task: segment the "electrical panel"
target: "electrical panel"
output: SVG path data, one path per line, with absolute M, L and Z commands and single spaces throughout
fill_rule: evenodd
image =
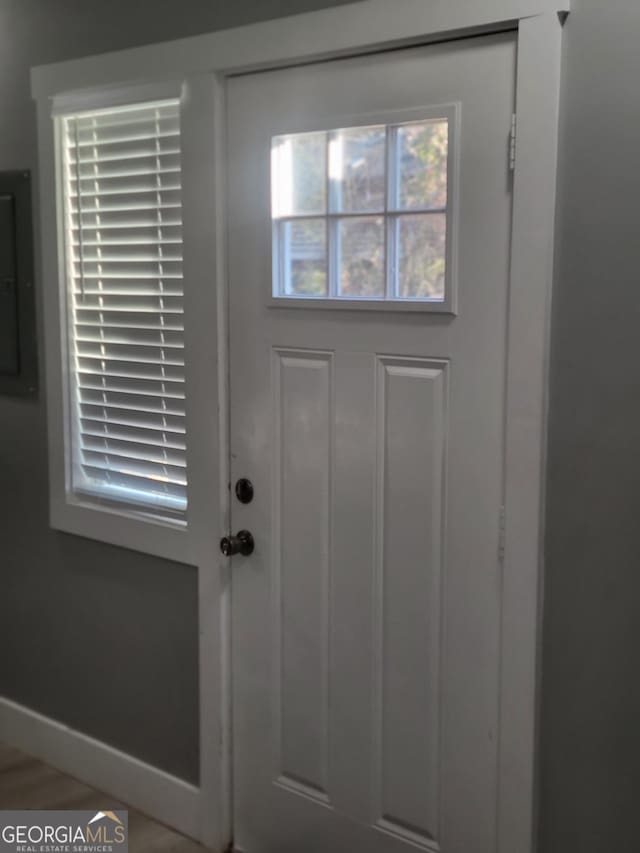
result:
M 0 172 L 0 395 L 32 395 L 36 393 L 37 359 L 33 271 L 33 250 L 31 208 L 31 188 L 30 173 L 26 171 Z

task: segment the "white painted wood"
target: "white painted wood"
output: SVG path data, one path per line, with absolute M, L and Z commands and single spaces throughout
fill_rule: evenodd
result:
M 538 659 L 542 601 L 548 338 L 552 280 L 561 56 L 561 21 L 557 15 L 550 14 L 521 21 L 519 35 L 517 105 L 517 153 L 514 177 L 510 304 L 509 309 L 509 367 L 507 377 L 506 457 L 504 559 L 502 594 L 500 782 L 498 825 L 501 853 L 528 853 L 535 846 L 535 777 Z
M 274 684 L 279 686 L 273 692 L 274 744 L 274 776 L 284 787 L 290 783 L 309 791 L 310 795 L 325 799 L 328 785 L 329 635 L 329 543 L 331 516 L 331 457 L 333 414 L 331 381 L 333 370 L 331 353 L 274 349 L 273 354 L 273 375 L 275 476 L 273 482 L 274 505 L 272 559 L 273 642 Z M 306 523 L 299 524 L 301 512 Z
M 225 309 L 224 290 L 216 288 L 216 281 L 224 277 L 224 225 L 221 196 L 217 189 L 222 179 L 220 168 L 223 104 L 221 87 L 213 75 L 196 75 L 185 81 L 182 110 L 183 210 L 185 296 L 185 361 L 187 365 L 187 458 L 189 485 L 189 535 L 194 563 L 198 568 L 199 600 L 200 736 L 200 774 L 201 802 L 199 838 L 214 849 L 224 849 L 231 834 L 227 805 L 230 791 L 228 750 L 226 745 L 227 713 L 224 704 L 227 649 L 226 609 L 228 583 L 218 546 L 220 532 L 226 528 L 228 505 L 228 459 L 226 435 L 226 415 L 218 402 L 227 396 Z
M 236 838 L 251 853 L 291 847 L 394 853 L 410 846 L 456 853 L 496 851 L 497 761 L 499 690 L 499 523 L 503 481 L 506 350 L 511 199 L 506 145 L 515 101 L 516 37 L 505 34 L 235 78 L 228 85 L 231 480 L 248 475 L 257 490 L 252 504 L 232 503 L 232 529 L 251 529 L 257 541 L 255 554 L 233 560 L 234 747 Z M 318 126 L 324 114 L 351 116 L 355 104 L 365 113 L 460 102 L 459 307 L 458 316 L 380 314 L 272 308 L 268 300 L 271 272 L 270 139 L 291 127 Z
M 540 383 L 545 371 L 547 318 L 539 300 L 547 301 L 552 266 L 560 27 L 557 13 L 569 11 L 569 0 L 458 0 L 397 0 L 368 0 L 362 3 L 196 37 L 32 69 L 32 91 L 38 102 L 40 225 L 42 251 L 40 277 L 44 300 L 51 505 L 52 526 L 188 563 L 197 563 L 190 534 L 135 520 L 64 504 L 64 455 L 65 377 L 61 367 L 62 340 L 59 309 L 54 142 L 50 98 L 79 90 L 83 97 L 110 97 L 103 92 L 140 80 L 182 82 L 191 73 L 213 70 L 223 75 L 238 69 L 294 64 L 314 57 L 353 54 L 384 46 L 430 40 L 520 24 L 518 82 L 518 156 L 514 202 L 510 322 L 509 353 L 519 369 L 511 371 L 508 383 L 506 430 L 508 453 L 507 500 L 520 509 L 505 516 L 505 538 L 509 543 L 508 571 L 503 590 L 502 667 L 503 710 L 501 723 L 499 839 L 504 853 L 530 853 L 531 845 L 535 671 L 538 626 L 532 609 L 541 567 L 543 470 L 541 433 L 545 415 Z M 227 640 L 229 634 L 227 577 L 216 572 L 215 532 L 209 528 L 206 574 L 200 568 L 202 780 L 201 807 L 203 832 L 213 845 L 215 837 L 229 839 L 232 796 L 229 778 L 229 706 Z M 217 138 L 211 144 L 216 170 L 216 249 L 211 248 L 220 301 L 225 300 L 223 196 L 225 161 L 220 139 L 225 135 L 219 97 L 209 101 L 216 104 Z M 223 498 L 219 514 L 226 512 L 225 433 L 226 420 L 225 381 L 220 382 L 221 460 L 219 491 Z M 219 375 L 225 380 L 224 309 L 218 316 Z M 220 709 L 221 732 L 206 724 L 213 705 Z M 359 444 L 348 454 L 353 471 L 357 471 L 364 448 Z M 354 744 L 362 734 L 356 723 L 345 728 L 345 741 Z M 223 660 L 206 665 L 218 636 Z M 366 388 L 358 388 L 348 396 L 355 408 Z M 219 769 L 223 776 L 220 785 L 214 779 Z M 534 225 L 536 239 L 527 241 Z
M 361 2 L 234 28 L 219 32 L 38 67 L 32 70 L 32 93 L 35 98 L 42 99 L 61 92 L 114 85 L 122 81 L 143 80 L 162 80 L 210 71 L 232 72 L 307 61 L 311 58 L 353 54 L 367 50 L 434 39 L 480 28 L 495 30 L 531 16 L 569 10 L 569 0 L 459 0 L 393 0 L 366 0 Z
M 193 838 L 199 837 L 199 790 L 194 786 L 114 748 L 22 706 L 10 700 L 0 697 L 0 741 L 18 748 L 89 785 L 118 798 L 153 818 Z
M 51 115 L 57 116 L 71 113 L 75 114 L 85 111 L 92 111 L 142 102 L 150 102 L 168 99 L 179 99 L 182 95 L 182 80 L 175 79 L 170 81 L 154 82 L 136 85 L 112 86 L 103 88 L 99 91 L 82 89 L 73 92 L 54 95 L 51 104 Z
M 439 837 L 440 775 L 440 707 L 441 673 L 442 643 L 442 574 L 446 570 L 444 532 L 446 502 L 448 415 L 450 361 L 378 357 L 376 375 L 376 423 L 377 517 L 376 570 L 377 596 L 383 607 L 375 607 L 374 633 L 378 639 L 373 658 L 377 679 L 374 698 L 376 753 L 375 778 L 379 824 L 391 831 L 410 828 L 417 835 Z

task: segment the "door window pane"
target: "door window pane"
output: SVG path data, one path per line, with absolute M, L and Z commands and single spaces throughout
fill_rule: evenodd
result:
M 272 203 L 274 270 L 273 294 L 277 297 L 342 300 L 405 301 L 442 303 L 440 310 L 449 310 L 451 287 L 447 258 L 451 256 L 451 228 L 447 228 L 452 194 L 448 182 L 452 141 L 455 137 L 453 108 L 439 109 L 435 116 L 421 121 L 331 129 L 308 133 L 279 135 L 272 139 Z
M 326 211 L 326 132 L 282 136 L 274 138 L 272 146 L 272 217 L 277 218 L 298 215 L 323 215 Z
M 283 284 L 283 295 L 292 296 L 309 296 L 322 297 L 327 295 L 326 225 L 325 219 L 297 219 L 280 222 L 280 256 Z
M 384 126 L 337 130 L 331 139 L 329 150 L 329 174 L 336 212 L 362 213 L 367 212 L 385 212 L 385 174 L 386 130 Z
M 429 121 L 420 123 L 400 126 L 397 132 L 397 159 L 399 176 L 398 197 L 398 207 L 403 209 L 412 208 L 445 208 L 447 200 L 448 121 Z
M 397 222 L 398 258 L 398 297 L 402 299 L 424 299 L 440 301 L 444 299 L 445 291 L 446 251 L 446 214 L 432 213 L 399 216 Z
M 384 298 L 385 292 L 384 269 L 384 218 L 379 217 L 356 217 L 340 220 L 338 224 L 338 243 L 340 250 L 340 263 L 339 296 L 353 298 Z

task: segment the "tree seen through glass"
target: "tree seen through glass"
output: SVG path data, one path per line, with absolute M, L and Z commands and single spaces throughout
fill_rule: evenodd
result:
M 448 123 L 445 118 L 387 128 L 383 126 L 356 128 L 275 138 L 274 145 L 281 147 L 274 161 L 274 218 L 280 221 L 276 230 L 282 280 L 278 283 L 276 292 L 291 296 L 327 297 L 332 292 L 339 298 L 386 298 L 386 251 L 395 259 L 394 283 L 389 289 L 393 298 L 443 300 L 445 296 L 447 208 Z M 329 267 L 336 270 L 337 280 L 331 289 Z M 330 254 L 336 263 L 328 263 Z

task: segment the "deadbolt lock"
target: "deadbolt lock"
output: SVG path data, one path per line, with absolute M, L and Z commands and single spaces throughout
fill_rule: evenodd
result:
M 235 493 L 237 498 L 241 503 L 246 504 L 250 503 L 252 501 L 254 494 L 254 488 L 252 482 L 246 478 L 241 478 L 236 482 L 235 489 Z

